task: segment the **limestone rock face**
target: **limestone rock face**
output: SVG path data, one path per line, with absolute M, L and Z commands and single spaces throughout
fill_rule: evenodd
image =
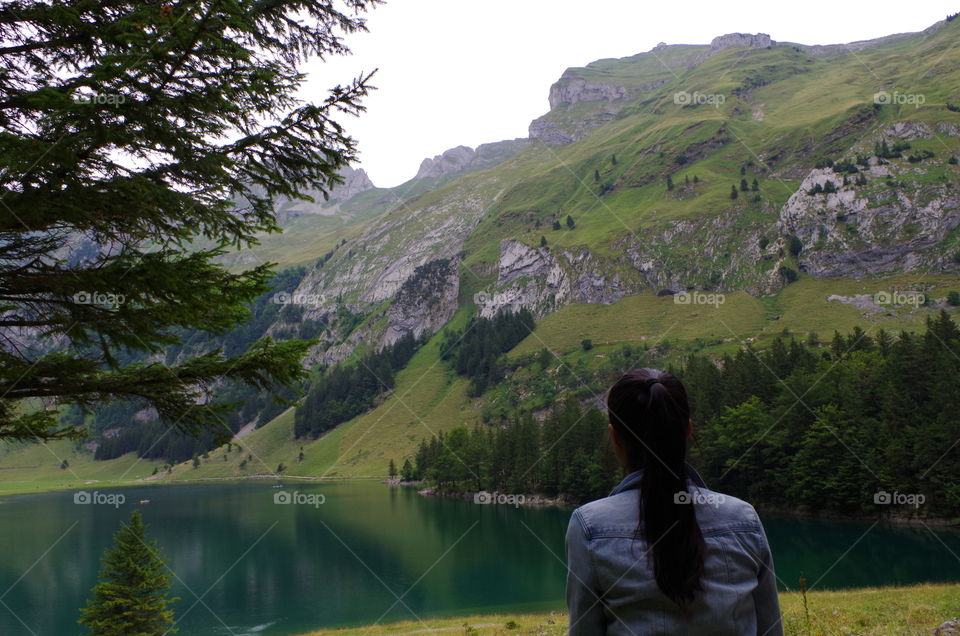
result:
M 422 161 L 415 179 L 431 178 L 438 179 L 495 166 L 524 148 L 529 142 L 524 139 L 515 139 L 479 145 L 476 149 L 460 145 L 432 158 L 427 158 Z
M 845 276 L 859 278 L 884 272 L 925 270 L 933 272 L 955 271 L 956 265 L 944 250 L 936 249 L 947 233 L 960 225 L 960 194 L 941 184 L 925 184 L 915 188 L 890 187 L 885 180 L 888 176 L 894 183 L 902 170 L 925 170 L 922 166 L 914 168 L 880 164 L 874 156 L 863 173 L 869 181 L 867 186 L 843 185 L 843 177 L 829 168 L 812 170 L 781 209 L 778 224 L 782 234 L 798 236 L 804 247 L 797 260 L 804 272 L 817 277 Z M 826 194 L 808 194 L 816 184 L 824 185 L 829 181 L 837 188 L 837 192 Z M 905 135 L 915 131 L 901 130 Z
M 715 54 L 725 49 L 735 47 L 758 48 L 766 48 L 772 46 L 773 42 L 768 34 L 759 33 L 755 34 L 733 33 L 716 37 L 711 41 L 710 50 L 710 55 Z

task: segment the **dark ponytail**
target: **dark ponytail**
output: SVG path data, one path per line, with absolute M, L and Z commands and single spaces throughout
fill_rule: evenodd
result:
M 643 470 L 640 486 L 640 522 L 644 538 L 652 549 L 653 568 L 658 586 L 663 593 L 683 608 L 694 599 L 695 592 L 701 590 L 700 580 L 703 574 L 705 543 L 690 500 L 678 502 L 675 495 L 686 492 L 686 429 L 690 414 L 686 392 L 681 382 L 671 374 L 653 369 L 636 369 L 622 376 L 611 388 L 607 396 L 608 416 L 625 451 L 629 470 Z

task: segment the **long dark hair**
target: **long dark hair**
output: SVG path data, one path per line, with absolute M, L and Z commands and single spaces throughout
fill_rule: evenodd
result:
M 686 432 L 690 411 L 686 392 L 681 382 L 674 375 L 658 370 L 645 368 L 629 371 L 610 388 L 607 398 L 608 417 L 625 452 L 629 471 L 643 469 L 639 493 L 641 527 L 651 551 L 657 585 L 663 593 L 683 608 L 694 599 L 695 592 L 702 589 L 700 581 L 704 568 L 705 543 L 690 500 L 678 501 L 677 493 L 686 493 Z

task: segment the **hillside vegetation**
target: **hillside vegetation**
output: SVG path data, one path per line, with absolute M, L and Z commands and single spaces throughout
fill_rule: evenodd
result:
M 959 21 L 949 21 L 924 31 L 854 45 L 823 47 L 774 42 L 759 36 L 718 38 L 712 45 L 658 46 L 654 51 L 568 70 L 550 91 L 551 111 L 531 124 L 531 139 L 498 147 L 486 163 L 434 162 L 432 175 L 389 190 L 365 185 L 347 200 L 313 210 L 283 210 L 286 234 L 266 237 L 254 252 L 236 254 L 234 263 L 262 259 L 305 268 L 282 279 L 288 302 L 265 297 L 254 307 L 254 327 L 219 339 L 193 333 L 184 348 L 168 351 L 168 359 L 261 336 L 317 338 L 308 360 L 317 383 L 335 364 L 360 365 L 365 357 L 409 334 L 427 340 L 369 403 L 369 409 L 319 435 L 294 438 L 294 410 L 270 405 L 261 395 L 238 395 L 245 407 L 226 424 L 239 435 L 230 446 L 215 448 L 207 441 L 171 456 L 137 460 L 129 453 L 93 465 L 73 446 L 6 448 L 0 478 L 13 491 L 33 482 L 51 488 L 88 482 L 87 462 L 108 480 L 224 478 L 269 474 L 332 478 L 385 476 L 389 462 L 412 458 L 421 441 L 459 426 L 501 424 L 512 416 L 507 382 L 482 387 L 443 360 L 447 335 L 470 325 L 472 319 L 525 308 L 536 318 L 536 328 L 512 350 L 498 353 L 509 367 L 544 349 L 572 374 L 603 373 L 606 358 L 623 345 L 655 348 L 668 365 L 692 353 L 721 356 L 751 345 L 762 349 L 783 332 L 828 343 L 834 331 L 920 330 L 928 316 L 952 308 L 949 292 L 960 290 L 960 108 Z M 124 423 L 132 450 L 145 414 Z M 91 419 L 100 442 L 117 431 Z M 676 302 L 683 292 L 700 292 L 690 303 Z

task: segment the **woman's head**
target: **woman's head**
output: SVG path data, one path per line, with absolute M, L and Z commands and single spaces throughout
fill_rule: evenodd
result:
M 609 390 L 607 398 L 608 415 L 615 447 L 622 462 L 629 471 L 642 470 L 640 489 L 640 522 L 653 560 L 655 576 L 659 587 L 672 600 L 683 607 L 693 600 L 695 591 L 699 590 L 703 567 L 705 545 L 690 498 L 676 496 L 686 490 L 687 474 L 685 460 L 687 438 L 690 433 L 690 412 L 686 392 L 681 382 L 673 375 L 659 370 L 643 368 L 631 371 L 623 375 Z

